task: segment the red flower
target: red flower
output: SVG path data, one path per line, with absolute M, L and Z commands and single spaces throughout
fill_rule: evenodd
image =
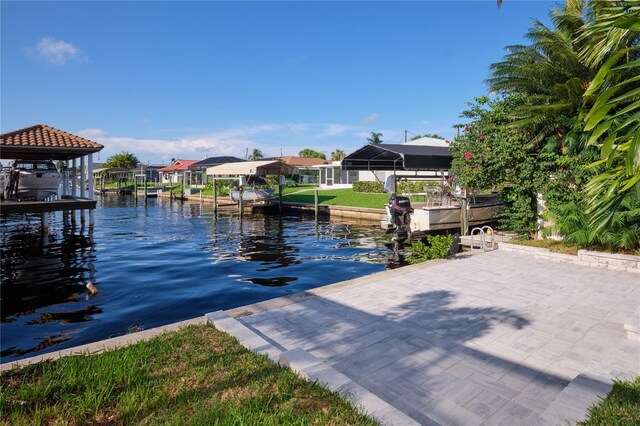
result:
M 468 160 L 472 158 L 473 156 L 473 154 L 471 152 L 467 151 L 465 153 L 465 159 Z
M 479 138 L 480 140 L 484 140 L 485 136 L 483 135 L 482 134 Z
M 445 138 L 445 143 L 448 144 L 452 143 L 450 142 L 452 141 L 450 141 L 446 139 Z
M 467 125 L 464 127 L 464 131 L 467 132 L 469 131 L 470 127 L 471 126 Z

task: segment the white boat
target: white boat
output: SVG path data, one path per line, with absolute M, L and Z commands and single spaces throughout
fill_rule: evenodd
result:
M 266 189 L 251 188 L 245 189 L 242 193 L 242 202 L 253 203 L 267 202 L 274 198 L 275 194 L 274 189 Z M 230 191 L 230 197 L 232 201 L 237 202 L 240 200 L 240 191 Z
M 426 205 L 422 206 L 415 204 L 414 210 L 411 214 L 410 228 L 411 232 L 421 232 L 461 228 L 461 207 L 456 199 L 450 199 L 449 203 L 441 203 L 441 205 Z M 489 223 L 494 219 L 497 212 L 503 207 L 498 194 L 493 194 L 489 195 L 481 195 L 475 196 L 475 199 L 471 199 L 468 205 L 468 216 L 469 226 L 476 226 Z M 381 225 L 385 230 L 393 227 L 389 208 L 387 205 L 387 212 L 390 216 L 381 221 Z
M 13 164 L 9 173 L 5 179 L 6 183 L 4 190 L 5 199 L 34 200 L 40 201 L 57 194 L 59 185 L 61 180 L 61 173 L 56 169 L 55 165 L 52 161 L 34 160 L 16 160 Z

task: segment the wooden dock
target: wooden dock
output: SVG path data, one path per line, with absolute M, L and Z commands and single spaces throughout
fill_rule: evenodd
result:
M 97 201 L 83 198 L 69 198 L 59 199 L 61 200 L 29 201 L 24 201 L 4 200 L 0 202 L 0 214 L 4 215 L 20 213 L 42 213 L 58 211 L 75 210 L 91 210 L 96 208 Z

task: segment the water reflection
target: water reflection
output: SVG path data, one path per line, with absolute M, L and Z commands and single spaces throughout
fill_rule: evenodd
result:
M 52 350 L 58 350 L 142 329 L 196 317 L 208 312 L 236 307 L 380 271 L 389 266 L 387 259 L 386 238 L 377 227 L 321 220 L 317 222 L 301 216 L 246 215 L 241 219 L 235 210 L 220 209 L 216 215 L 210 203 L 182 203 L 159 198 L 136 203 L 131 196 L 104 196 L 97 201 L 95 232 L 85 229 L 79 216 L 51 215 L 51 235 L 40 234 L 40 216 L 11 217 L 0 222 L 1 340 L 0 356 L 4 362 Z M 90 281 L 100 289 L 99 295 L 91 296 L 85 286 Z

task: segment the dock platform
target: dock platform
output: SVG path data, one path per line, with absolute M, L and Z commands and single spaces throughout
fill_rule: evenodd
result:
M 96 201 L 84 198 L 65 198 L 58 200 L 30 201 L 22 201 L 4 200 L 0 202 L 0 214 L 4 215 L 20 213 L 44 213 L 57 211 L 76 210 L 91 210 L 96 208 Z

